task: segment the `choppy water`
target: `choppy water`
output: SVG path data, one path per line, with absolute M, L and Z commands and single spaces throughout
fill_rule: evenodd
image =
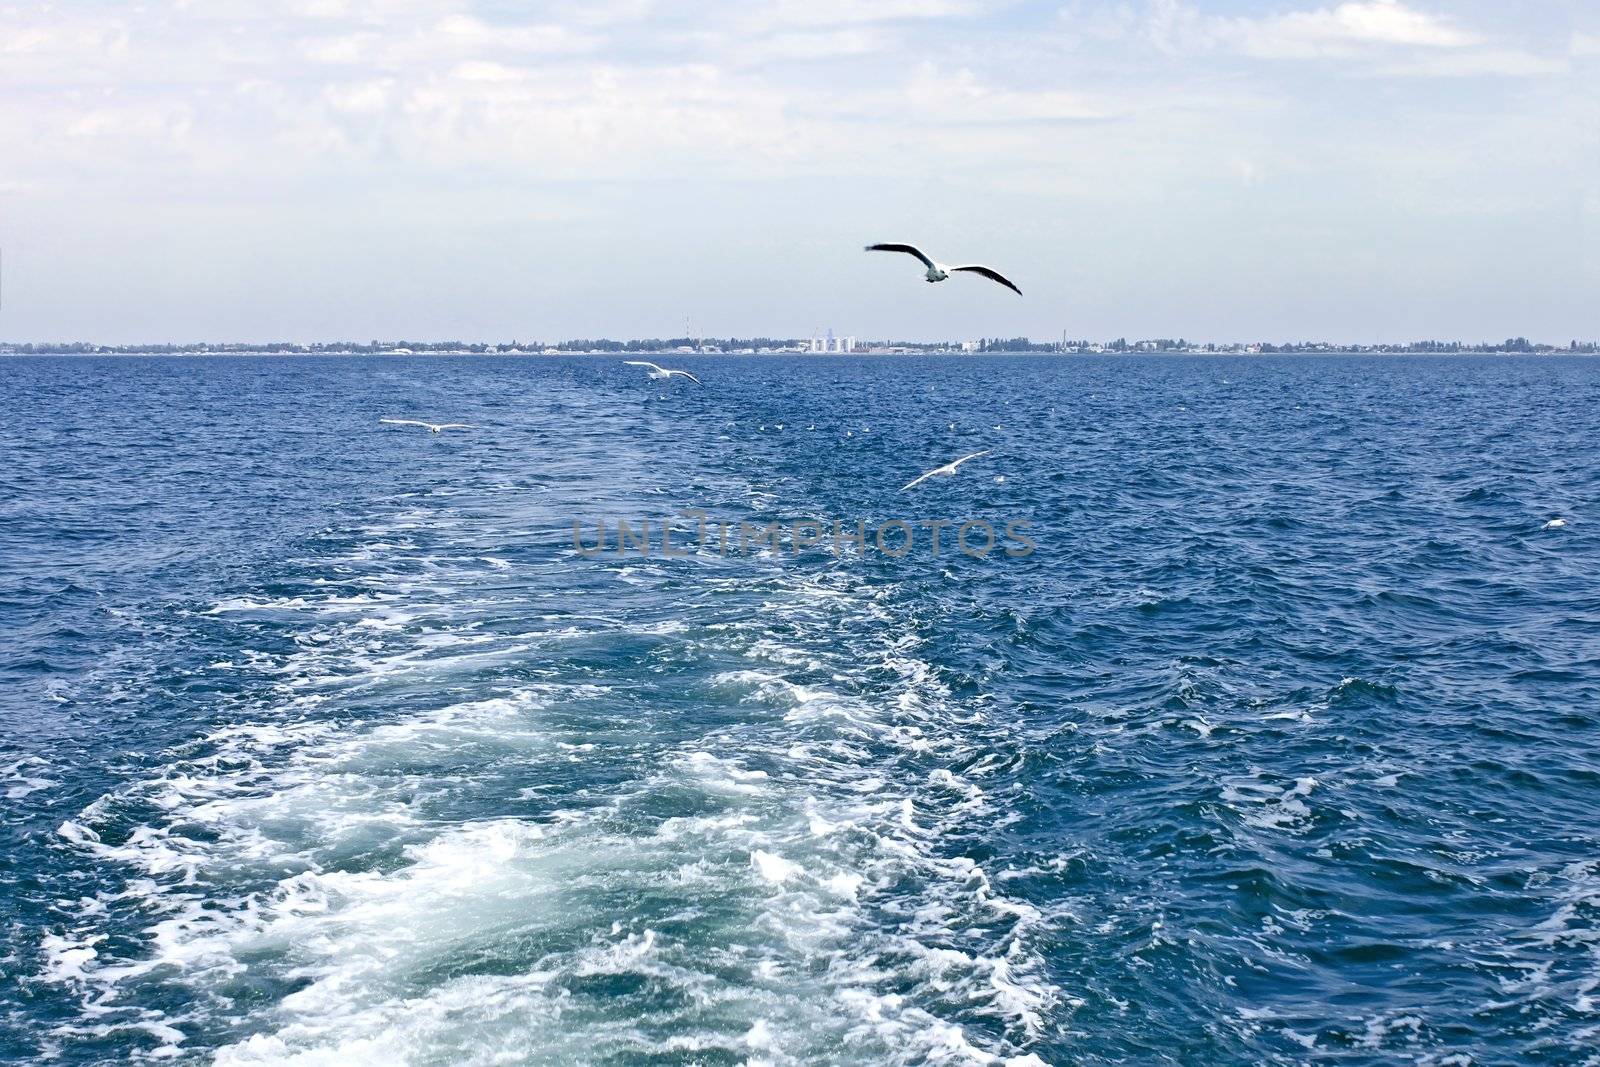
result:
M 164 1058 L 254 1063 L 1584 1063 L 1600 1043 L 1600 360 L 1279 358 L 683 359 L 707 384 L 653 383 L 611 359 L 9 359 L 0 365 L 0 728 L 6 811 L 0 867 L 0 1059 L 105 1063 Z M 1027 518 L 1039 549 L 1029 557 L 783 555 L 583 558 L 572 547 L 573 518 L 660 516 L 681 506 L 729 518 Z M 443 436 L 379 426 L 379 416 L 461 419 L 482 429 Z M 898 488 L 922 469 L 985 446 L 993 454 L 909 494 Z

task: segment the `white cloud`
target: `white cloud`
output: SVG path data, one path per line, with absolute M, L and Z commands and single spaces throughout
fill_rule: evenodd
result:
M 87 14 L 58 15 L 53 12 L 46 18 L 27 18 L 16 8 L 0 8 L 0 55 L 9 56 L 7 70 L 12 77 L 24 77 L 45 70 L 48 64 L 58 63 L 91 54 L 115 60 L 128 50 L 130 30 L 119 18 Z
M 1054 90 L 1022 90 L 997 87 L 980 81 L 972 71 L 963 69 L 951 73 L 940 71 L 928 62 L 920 65 L 905 87 L 903 117 L 936 124 L 1001 126 L 1033 123 L 1099 120 L 1112 117 L 1112 110 L 1084 94 Z
M 1396 77 L 1539 76 L 1564 73 L 1568 66 L 1562 57 L 1543 56 L 1500 44 L 1445 17 L 1410 6 L 1399 0 L 1353 0 L 1335 5 L 1258 17 L 1211 17 L 1182 0 L 1154 0 L 1141 26 L 1144 37 L 1163 50 L 1174 54 L 1225 52 L 1274 61 L 1333 60 L 1346 62 L 1365 73 Z
M 1431 49 L 1458 49 L 1480 44 L 1480 38 L 1442 18 L 1409 7 L 1397 0 L 1349 0 L 1336 6 L 1257 17 L 1206 16 L 1197 7 L 1179 0 L 1156 0 L 1150 7 L 1143 26 L 1146 36 L 1164 50 L 1176 52 L 1219 48 L 1261 58 L 1292 59 L 1353 56 L 1394 48 Z
M 460 64 L 451 70 L 450 76 L 458 80 L 473 82 L 500 83 L 510 83 L 527 81 L 528 69 L 490 61 L 476 60 Z
M 853 26 L 779 31 L 754 41 L 729 42 L 726 51 L 730 61 L 746 66 L 792 61 L 801 61 L 858 57 L 891 50 L 896 40 L 877 26 L 857 25 Z
M 24 168 L 89 181 L 140 136 L 150 138 L 141 154 L 169 152 L 175 164 L 204 158 L 206 168 L 291 165 L 279 149 L 435 165 L 455 155 L 463 166 L 509 168 L 534 163 L 569 174 L 600 165 L 606 173 L 699 168 L 720 157 L 728 174 L 786 167 L 829 173 L 892 173 L 910 153 L 1017 152 L 1041 165 L 1063 153 L 1063 134 L 1032 140 L 1015 132 L 1029 126 L 1115 124 L 1155 132 L 1187 122 L 1176 113 L 1241 116 L 1253 103 L 1179 80 L 1108 84 L 1050 57 L 1050 38 L 996 37 L 990 57 L 972 47 L 986 22 L 972 16 L 1009 8 L 992 0 L 792 0 L 740 5 L 720 0 L 691 12 L 645 0 L 553 0 L 524 17 L 490 16 L 468 0 L 280 0 L 273 4 L 161 2 L 137 22 L 69 14 L 69 9 L 0 9 L 0 40 L 15 56 L 0 71 L 0 129 L 31 147 Z M 1550 74 L 1562 63 L 1486 43 L 1482 35 L 1399 0 L 1356 0 L 1251 19 L 1213 17 L 1180 0 L 1159 0 L 1148 9 L 1141 31 L 1170 49 L 1280 58 L 1359 57 L 1364 72 L 1398 76 Z M 1120 14 L 1077 8 L 1100 28 L 1130 25 Z M 823 78 L 795 65 L 870 56 L 874 61 L 836 63 Z M 313 156 L 292 163 L 313 170 L 322 163 Z
M 369 115 L 378 113 L 392 102 L 395 83 L 393 79 L 386 78 L 329 85 L 323 92 L 324 98 L 335 111 L 353 115 Z
M 320 63 L 353 65 L 371 61 L 382 41 L 378 35 L 370 33 L 358 33 L 308 39 L 300 43 L 299 49 L 304 58 Z
M 746 24 L 753 27 L 807 26 L 812 27 L 914 20 L 927 20 L 971 16 L 983 11 L 985 5 L 975 0 L 775 0 L 771 3 L 750 5 L 743 14 Z
M 695 173 L 715 158 L 723 176 L 811 171 L 855 174 L 896 172 L 909 152 L 995 148 L 985 130 L 1103 118 L 1111 111 L 1104 102 L 1058 86 L 1018 87 L 959 68 L 953 73 L 907 64 L 901 26 L 964 18 L 985 8 L 980 0 L 886 0 L 777 3 L 695 15 L 653 10 L 647 0 L 589 4 L 583 19 L 551 21 L 553 4 L 531 20 L 490 21 L 464 0 L 288 0 L 266 9 L 219 0 L 209 4 L 171 3 L 127 29 L 113 19 L 89 34 L 83 21 L 47 12 L 5 39 L 24 42 L 41 60 L 31 72 L 0 71 L 0 133 L 24 123 L 33 167 L 66 169 L 74 181 L 93 182 L 140 138 L 139 156 L 167 156 L 172 182 L 183 174 L 235 170 L 263 177 L 275 169 L 346 168 L 363 160 L 496 171 L 536 166 L 543 175 Z M 92 69 L 117 91 L 91 100 L 53 93 L 44 109 L 5 116 L 4 90 L 72 80 Z M 881 54 L 898 54 L 900 63 L 836 68 L 840 76 L 819 80 L 794 73 L 793 63 Z
M 714 50 L 728 65 L 751 68 L 760 64 L 842 59 L 891 52 L 904 45 L 903 30 L 910 25 L 969 19 L 984 12 L 993 0 L 772 0 L 766 3 L 730 5 L 722 12 L 708 6 L 699 30 L 676 37 L 684 47 Z
M 598 49 L 605 41 L 599 34 L 576 32 L 558 25 L 542 24 L 494 25 L 457 11 L 434 19 L 402 20 L 382 30 L 362 29 L 307 38 L 298 42 L 299 55 L 318 63 L 414 69 L 431 67 L 443 63 L 493 57 L 509 59 L 583 54 Z
M 1333 55 L 1351 55 L 1372 47 L 1401 46 L 1429 49 L 1461 49 L 1481 43 L 1481 39 L 1439 17 L 1407 7 L 1398 0 L 1353 0 L 1333 7 L 1255 19 L 1233 19 L 1224 31 L 1245 54 L 1270 58 L 1304 58 Z
M 1467 77 L 1488 76 L 1533 78 L 1565 73 L 1571 68 L 1565 57 L 1545 57 L 1514 49 L 1488 48 L 1473 48 L 1410 58 L 1402 63 L 1388 64 L 1377 68 L 1377 73 L 1390 77 Z
M 805 133 L 801 125 L 785 114 L 785 97 L 759 84 L 735 78 L 707 63 L 643 69 L 606 65 L 549 69 L 472 60 L 422 79 L 394 96 L 378 115 L 364 116 L 363 128 L 406 159 L 457 167 L 538 166 L 543 176 L 604 173 L 611 177 L 643 173 L 669 175 L 686 166 L 698 169 L 709 154 L 726 159 L 734 172 L 797 158 Z
M 434 48 L 461 48 L 522 53 L 574 53 L 592 50 L 601 43 L 601 39 L 594 35 L 576 33 L 562 26 L 547 24 L 492 25 L 478 18 L 458 13 L 440 19 L 427 35 L 429 45 Z

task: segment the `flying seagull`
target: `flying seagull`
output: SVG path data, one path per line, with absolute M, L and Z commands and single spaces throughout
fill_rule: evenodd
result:
M 415 420 L 380 418 L 380 423 L 403 426 L 412 426 L 425 427 L 432 433 L 437 434 L 447 429 L 459 429 L 476 428 L 470 424 L 449 423 L 437 424 Z
M 932 477 L 941 476 L 953 476 L 956 472 L 958 467 L 968 461 L 988 454 L 990 450 L 987 449 L 964 456 L 945 465 L 931 470 L 921 475 L 906 485 L 902 487 L 902 491 L 908 490 Z
M 679 369 L 668 369 L 648 361 L 624 361 L 624 365 L 644 367 L 649 368 L 649 377 L 653 379 L 668 379 L 675 375 L 682 376 L 696 383 L 701 384 L 699 379 L 689 372 Z
M 962 271 L 975 273 L 1007 287 L 1021 296 L 1021 290 L 1013 283 L 989 267 L 977 264 L 968 264 L 949 266 L 934 261 L 915 246 L 901 243 L 881 243 L 866 246 L 864 250 L 906 253 L 915 257 L 927 267 L 925 278 L 930 284 L 948 279 L 951 272 Z

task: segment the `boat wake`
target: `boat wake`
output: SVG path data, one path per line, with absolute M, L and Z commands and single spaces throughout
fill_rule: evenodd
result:
M 879 1062 L 1023 1063 L 1072 1001 L 1049 981 L 1037 946 L 1055 921 L 1005 892 L 964 846 L 1003 827 L 1006 804 L 988 791 L 1022 755 L 952 696 L 885 590 L 846 570 L 800 573 L 768 560 L 712 580 L 706 602 L 675 621 L 507 613 L 506 561 L 449 544 L 456 525 L 444 520 L 394 541 L 388 528 L 354 532 L 355 549 L 316 577 L 362 588 L 230 597 L 209 611 L 290 643 L 286 652 L 218 666 L 246 675 L 223 726 L 171 755 L 157 773 L 105 798 L 59 828 L 60 844 L 119 874 L 118 887 L 83 900 L 53 939 L 47 980 L 78 989 L 82 1016 L 57 1028 L 58 1041 L 139 1031 L 152 1058 L 211 1048 L 220 1063 L 601 1061 L 683 1053 L 711 1062 L 804 1063 L 850 1055 Z

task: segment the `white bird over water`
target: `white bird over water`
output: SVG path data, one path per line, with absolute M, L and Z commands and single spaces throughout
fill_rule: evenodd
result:
M 865 246 L 866 251 L 882 251 L 906 253 L 915 257 L 926 266 L 925 280 L 931 283 L 946 280 L 952 272 L 970 272 L 978 274 L 1009 288 L 1021 296 L 1021 290 L 1013 283 L 991 268 L 977 264 L 966 264 L 951 266 L 936 262 L 913 245 L 900 243 L 881 243 Z
M 380 418 L 380 423 L 403 426 L 414 426 L 427 428 L 429 432 L 437 434 L 447 429 L 461 429 L 476 428 L 471 424 L 449 423 L 437 424 L 415 420 Z
M 675 375 L 684 377 L 698 384 L 702 384 L 699 379 L 689 372 L 679 369 L 668 369 L 648 361 L 624 361 L 624 365 L 649 368 L 649 377 L 653 379 L 668 379 Z
M 932 477 L 941 476 L 953 476 L 961 465 L 971 460 L 988 454 L 990 450 L 987 449 L 964 456 L 945 465 L 928 471 L 902 487 L 902 491 L 908 490 Z
M 1540 528 L 1545 530 L 1552 529 L 1557 529 L 1564 528 L 1567 524 L 1564 519 L 1559 517 L 1549 520 Z

